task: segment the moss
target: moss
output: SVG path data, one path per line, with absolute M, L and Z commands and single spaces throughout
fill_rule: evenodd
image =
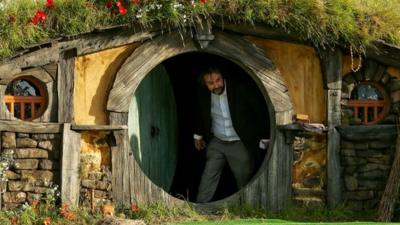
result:
M 36 1 L 26 0 L 16 0 L 0 6 L 0 58 L 8 57 L 20 47 L 45 41 L 58 36 L 73 35 L 92 31 L 97 27 L 104 27 L 112 25 L 135 23 L 149 28 L 153 23 L 161 23 L 165 28 L 182 27 L 196 23 L 199 19 L 204 17 L 216 19 L 222 17 L 228 18 L 232 22 L 261 23 L 296 35 L 301 39 L 312 42 L 316 47 L 330 47 L 340 44 L 346 46 L 351 46 L 361 52 L 373 41 L 379 39 L 398 46 L 400 42 L 400 0 L 394 0 L 285 0 L 207 0 L 205 4 L 198 0 L 144 0 L 138 1 L 120 0 L 127 11 L 126 15 L 121 15 L 115 0 L 54 0 L 54 5 L 48 9 L 45 0 Z M 47 16 L 46 20 L 33 25 L 32 18 L 38 10 L 43 10 Z M 111 2 L 111 8 L 106 7 L 107 2 Z

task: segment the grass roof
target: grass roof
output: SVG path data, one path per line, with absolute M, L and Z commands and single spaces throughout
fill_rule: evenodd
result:
M 157 23 L 166 28 L 181 28 L 194 24 L 203 18 L 208 18 L 215 21 L 225 17 L 231 22 L 246 22 L 250 24 L 259 23 L 296 35 L 299 39 L 311 42 L 317 47 L 332 47 L 339 44 L 343 46 L 352 46 L 356 51 L 363 52 L 372 41 L 381 40 L 394 45 L 400 45 L 400 0 L 14 0 L 0 3 L 0 58 L 10 57 L 18 48 L 46 41 L 60 36 L 73 35 L 90 32 L 99 27 L 104 27 L 122 24 L 138 24 L 148 29 L 153 24 Z

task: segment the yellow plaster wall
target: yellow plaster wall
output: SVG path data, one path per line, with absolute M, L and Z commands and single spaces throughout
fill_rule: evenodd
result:
M 106 109 L 108 95 L 113 83 L 115 75 L 125 60 L 133 51 L 138 46 L 134 44 L 135 45 L 124 46 L 78 57 L 77 58 L 75 64 L 75 75 L 74 98 L 74 119 L 76 124 L 85 125 L 104 125 L 108 124 L 108 115 Z
M 324 92 L 319 58 L 314 48 L 302 45 L 253 37 L 247 37 L 247 39 L 265 51 L 266 56 L 270 58 L 280 71 L 288 86 L 288 90 L 294 106 L 294 112 L 297 114 L 305 114 L 309 115 L 310 121 L 324 123 L 326 122 L 326 111 L 325 90 Z

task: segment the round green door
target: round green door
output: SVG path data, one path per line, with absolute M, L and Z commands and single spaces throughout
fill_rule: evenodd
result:
M 157 185 L 168 192 L 170 189 L 175 174 L 177 153 L 177 120 L 175 98 L 173 94 L 173 90 L 166 69 L 160 64 L 147 75 L 139 85 L 130 103 L 129 111 L 128 128 L 131 146 L 136 160 L 145 174 Z

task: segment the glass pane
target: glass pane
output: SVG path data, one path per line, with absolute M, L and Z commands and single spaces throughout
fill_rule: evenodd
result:
M 21 114 L 20 109 L 20 104 L 18 103 L 14 103 L 14 117 L 19 118 L 21 117 L 20 112 Z
M 367 113 L 368 117 L 368 122 L 370 122 L 374 120 L 375 120 L 374 113 L 374 108 L 372 107 L 368 107 Z
M 32 117 L 31 108 L 31 104 L 26 104 L 24 105 L 24 109 L 25 119 L 33 118 Z
M 39 103 L 35 103 L 34 110 L 35 108 L 35 115 L 37 115 L 40 109 L 41 104 Z
M 377 88 L 370 84 L 360 84 L 352 91 L 351 95 L 351 99 L 356 100 L 383 100 L 383 95 Z
M 6 95 L 19 96 L 40 96 L 40 93 L 37 87 L 27 80 L 19 79 L 21 80 L 16 80 L 12 82 L 7 86 L 6 91 Z

